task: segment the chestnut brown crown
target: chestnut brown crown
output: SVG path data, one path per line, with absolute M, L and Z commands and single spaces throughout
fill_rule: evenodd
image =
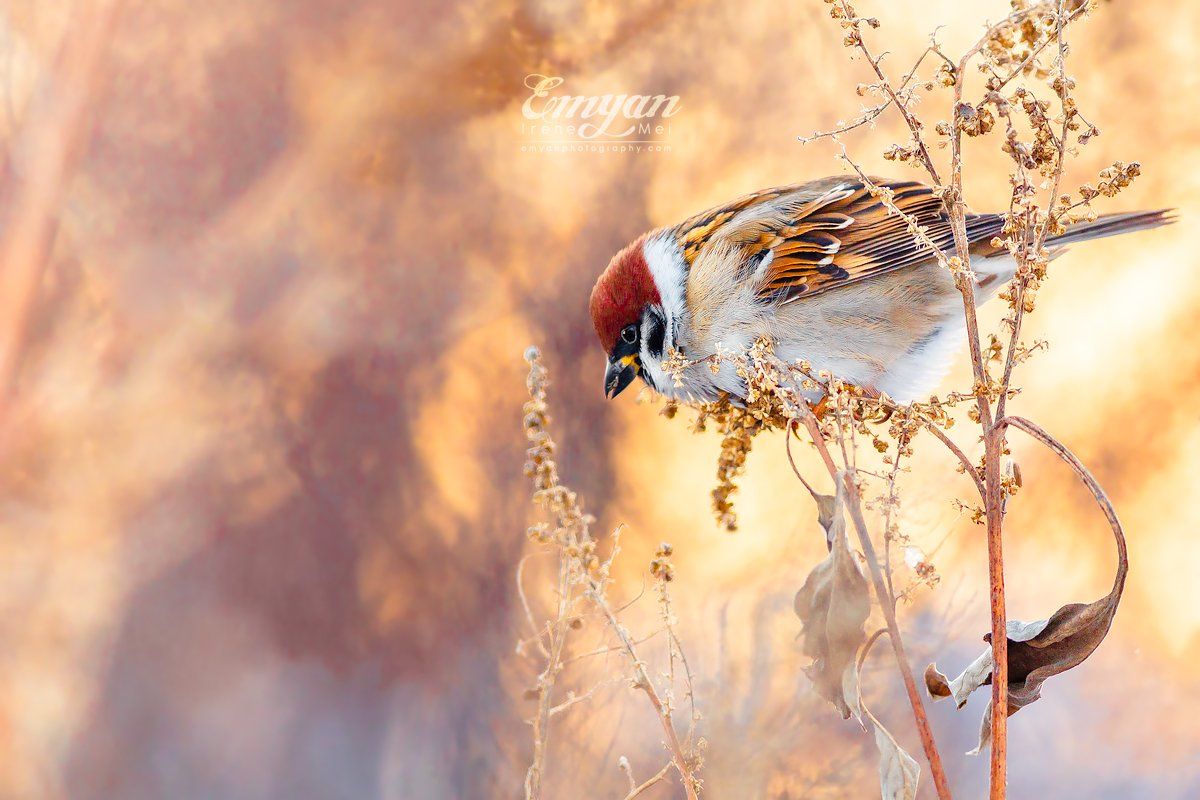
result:
M 645 238 L 644 234 L 615 255 L 594 285 L 590 300 L 590 313 L 597 335 L 606 354 L 612 352 L 623 328 L 638 321 L 646 304 L 661 303 L 660 295 L 644 256 L 643 245 Z

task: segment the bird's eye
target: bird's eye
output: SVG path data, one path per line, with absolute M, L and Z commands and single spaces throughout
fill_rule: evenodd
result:
M 621 337 L 624 342 L 628 344 L 633 344 L 637 339 L 637 329 L 635 325 L 629 325 L 624 328 L 621 333 Z

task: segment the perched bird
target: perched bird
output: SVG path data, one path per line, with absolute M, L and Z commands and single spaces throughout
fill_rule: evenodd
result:
M 711 367 L 713 354 L 743 352 L 762 336 L 774 342 L 775 353 L 786 361 L 803 360 L 869 392 L 884 393 L 901 403 L 928 396 L 947 370 L 952 356 L 965 340 L 962 300 L 949 271 L 940 265 L 928 246 L 915 239 L 902 217 L 891 213 L 859 180 L 835 177 L 756 192 L 683 221 L 642 235 L 614 256 L 595 284 L 590 301 L 591 318 L 607 359 L 604 385 L 606 397 L 616 397 L 638 376 L 660 394 L 708 402 L 725 393 L 738 399 L 745 391 L 732 363 L 719 360 L 716 373 Z M 1004 248 L 991 244 L 1004 225 L 1000 214 L 967 214 L 966 225 L 979 304 L 994 296 L 1014 275 L 1015 261 Z M 954 251 L 949 217 L 930 188 L 917 182 L 873 182 L 891 188 L 895 205 L 923 225 L 930 240 L 949 255 Z M 1052 256 L 1076 242 L 1161 226 L 1172 221 L 1166 209 L 1106 215 L 1072 227 L 1046 242 Z M 690 365 L 670 375 L 663 362 L 675 349 Z

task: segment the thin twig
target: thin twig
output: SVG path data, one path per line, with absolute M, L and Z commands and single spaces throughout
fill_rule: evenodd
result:
M 553 691 L 557 677 L 562 668 L 562 655 L 568 629 L 567 620 L 574 596 L 570 579 L 571 563 L 563 551 L 559 554 L 558 591 L 559 601 L 555 618 L 548 626 L 550 643 L 543 672 L 537 677 L 536 688 L 538 705 L 536 714 L 533 720 L 534 756 L 526 775 L 525 790 L 527 800 L 538 800 L 541 796 L 550 726 L 550 720 L 553 715 Z
M 667 774 L 674 764 L 669 761 L 660 771 L 646 781 L 630 790 L 622 800 L 633 800 L 661 781 L 667 780 Z M 632 776 L 630 772 L 631 780 Z
M 526 562 L 535 554 L 528 554 L 519 561 L 516 571 L 516 581 L 519 599 L 532 633 L 531 639 L 536 642 L 539 651 L 544 658 L 548 659 L 550 655 L 544 644 L 541 631 L 534 619 L 530 604 L 524 589 L 523 573 Z
M 819 496 L 813 487 L 807 481 L 799 470 L 792 455 L 791 446 L 791 440 L 794 434 L 796 427 L 796 422 L 794 421 L 789 426 L 785 436 L 785 450 L 790 465 L 795 475 L 816 502 Z
M 559 560 L 557 613 L 550 626 L 547 664 L 537 681 L 538 710 L 532 721 L 534 729 L 534 757 L 525 779 L 526 800 L 537 800 L 541 797 L 550 718 L 593 694 L 594 689 L 580 697 L 571 696 L 558 706 L 552 703 L 552 691 L 563 664 L 563 649 L 570 621 L 576 617 L 576 603 L 585 597 L 603 616 L 632 665 L 635 687 L 645 692 L 662 725 L 673 764 L 682 777 L 688 800 L 698 800 L 698 759 L 688 759 L 674 727 L 669 695 L 664 703 L 637 651 L 637 642 L 621 624 L 607 597 L 610 570 L 619 548 L 619 527 L 613 534 L 614 543 L 607 560 L 601 560 L 595 551 L 596 542 L 589 532 L 590 517 L 585 514 L 576 494 L 560 483 L 553 455 L 556 449 L 548 430 L 547 376 L 536 347 L 525 353 L 531 369 L 527 381 L 530 398 L 524 407 L 525 415 L 524 429 L 529 446 L 527 474 L 534 479 L 534 500 L 554 514 L 556 524 L 553 534 L 540 533 L 555 548 Z M 668 624 L 672 658 L 683 651 Z M 690 671 L 685 661 L 689 698 L 693 697 Z M 697 716 L 693 707 L 692 724 Z
M 893 514 L 899 502 L 899 497 L 897 493 L 897 480 L 907 440 L 904 436 L 897 441 L 897 452 L 889 475 L 886 480 L 887 493 L 886 506 L 883 523 L 884 537 L 884 573 L 887 585 L 888 593 L 894 606 L 896 600 L 893 579 L 892 554 L 893 544 Z
M 587 658 L 602 655 L 607 655 L 623 651 L 623 647 L 619 645 L 604 647 L 604 646 L 585 652 L 576 654 L 568 658 L 563 658 L 562 663 L 564 666 Z M 635 639 L 635 644 L 639 645 L 649 641 L 657 637 L 662 631 L 661 629 L 654 631 L 639 639 Z
M 620 640 L 632 664 L 635 678 L 634 686 L 645 693 L 656 713 L 666 736 L 668 748 L 671 754 L 672 762 L 682 778 L 687 800 L 698 800 L 697 781 L 692 763 L 685 755 L 673 723 L 671 709 L 665 705 L 650 679 L 644 663 L 639 657 L 634 642 L 612 612 L 605 596 L 594 581 L 589 587 L 589 594 L 592 600 L 606 616 L 610 625 Z
M 568 691 L 566 699 L 551 708 L 550 713 L 551 717 L 563 712 L 578 704 L 592 699 L 601 689 L 621 683 L 625 680 L 620 677 L 613 677 L 599 682 L 582 694 L 577 694 L 573 691 Z
M 964 469 L 965 474 L 973 480 L 981 499 L 985 497 L 985 488 L 983 482 L 979 477 L 975 467 L 957 444 L 947 435 L 935 426 L 929 425 L 925 428 L 942 442 L 959 460 Z
M 855 16 L 845 0 L 838 0 L 845 17 L 853 23 L 852 36 L 855 45 L 863 54 L 879 81 L 878 86 L 884 91 L 891 103 L 903 118 L 913 137 L 921 162 L 933 177 L 936 185 L 941 183 L 938 173 L 921 134 L 922 125 L 909 108 L 907 103 L 901 100 L 880 66 L 882 56 L 874 57 L 862 36 L 861 27 L 866 21 Z

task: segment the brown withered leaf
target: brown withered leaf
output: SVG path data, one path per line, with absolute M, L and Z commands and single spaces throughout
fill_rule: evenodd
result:
M 1010 626 L 1008 649 L 1009 673 L 1009 703 L 1022 707 L 1028 705 L 1040 697 L 1041 686 L 1047 678 L 1079 665 L 1096 650 L 1107 635 L 1118 607 L 1122 587 L 1114 587 L 1114 591 L 1101 600 L 1088 604 L 1075 603 L 1062 607 L 1035 633 L 1028 637 L 1013 638 Z
M 1010 620 L 1007 625 L 1009 674 L 1007 712 L 1009 716 L 1040 698 L 1042 684 L 1049 678 L 1079 665 L 1096 650 L 1109 631 L 1123 591 L 1128 565 L 1122 533 L 1113 529 L 1118 544 L 1119 564 L 1112 592 L 1091 604 L 1073 603 L 1062 607 L 1047 619 L 1028 622 Z M 953 696 L 960 709 L 971 693 L 983 685 L 991 685 L 993 666 L 990 632 L 983 638 L 990 646 L 956 678 L 949 680 L 931 663 L 925 671 L 926 688 L 934 699 Z M 982 720 L 978 747 L 968 754 L 976 755 L 991 743 L 990 702 Z
M 813 568 L 795 598 L 795 610 L 803 625 L 803 652 L 814 659 L 805 671 L 820 695 L 834 704 L 844 719 L 850 717 L 851 709 L 847 699 L 847 683 L 853 678 L 855 659 L 859 648 L 865 640 L 864 624 L 869 614 L 870 602 L 867 581 L 848 542 L 845 523 L 843 490 L 840 485 L 828 517 L 823 506 L 820 517 L 830 548 L 828 556 Z

